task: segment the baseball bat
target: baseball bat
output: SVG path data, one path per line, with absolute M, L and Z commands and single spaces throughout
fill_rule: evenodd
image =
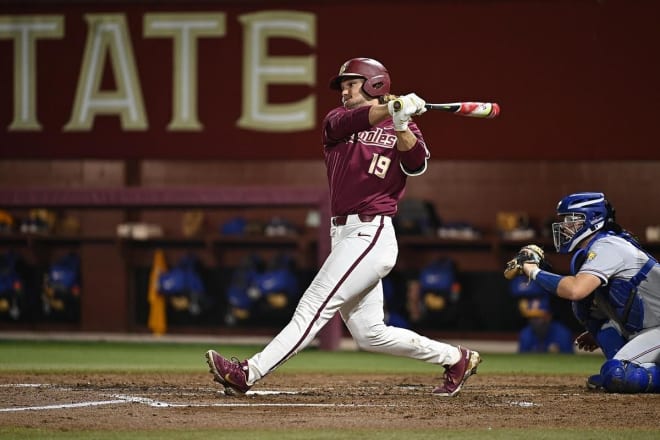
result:
M 500 113 L 500 107 L 498 103 L 484 102 L 455 102 L 453 103 L 429 103 L 425 104 L 426 110 L 435 110 L 447 112 L 462 116 L 478 118 L 485 118 L 489 119 L 497 117 Z M 395 102 L 394 107 L 397 112 L 401 107 L 400 102 Z

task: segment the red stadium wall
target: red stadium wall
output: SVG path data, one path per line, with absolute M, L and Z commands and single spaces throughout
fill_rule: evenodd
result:
M 520 1 L 277 1 L 235 0 L 163 1 L 7 0 L 0 3 L 0 193 L 27 190 L 30 196 L 77 190 L 152 188 L 165 196 L 171 190 L 209 188 L 219 192 L 248 186 L 257 195 L 261 189 L 286 195 L 298 189 L 324 192 L 327 186 L 320 142 L 320 121 L 327 110 L 338 103 L 338 95 L 326 87 L 344 59 L 357 56 L 377 57 L 391 69 L 394 93 L 416 92 L 430 101 L 486 100 L 500 102 L 503 114 L 494 120 L 474 120 L 437 112 L 418 118 L 433 156 L 425 176 L 409 180 L 407 195 L 432 201 L 444 222 L 467 221 L 492 235 L 498 211 L 526 211 L 537 229 L 550 216 L 558 198 L 572 191 L 604 191 L 617 209 L 619 222 L 643 238 L 647 225 L 660 225 L 660 153 L 653 143 L 657 118 L 652 106 L 660 98 L 657 20 L 660 2 L 612 0 Z M 83 305 L 82 330 L 136 330 L 127 250 L 112 240 L 117 222 L 156 220 L 177 233 L 183 207 L 166 210 L 91 206 L 62 210 L 81 219 L 83 241 L 27 240 L 23 250 L 44 265 L 70 245 L 77 246 L 86 262 L 83 277 L 94 292 Z M 462 270 L 499 273 L 510 248 L 490 251 L 427 246 L 423 251 L 402 245 L 398 268 L 411 268 L 421 258 L 447 254 L 458 257 Z M 248 199 L 241 206 L 204 206 L 210 216 L 229 216 L 250 208 Z M 150 265 L 149 247 L 132 264 Z M 0 243 L 0 251 L 22 241 L 9 237 Z M 497 292 L 483 291 L 484 300 L 499 301 Z M 203 28 L 184 32 L 182 23 Z M 264 216 L 271 215 L 271 206 L 260 206 Z M 216 233 L 216 217 L 208 229 Z M 17 210 L 10 203 L 0 209 Z
M 419 120 L 435 158 L 458 160 L 554 160 L 573 159 L 644 160 L 660 158 L 652 139 L 656 117 L 652 104 L 660 100 L 657 20 L 660 3 L 652 1 L 436 1 L 345 1 L 321 2 L 299 1 L 162 1 L 29 1 L 4 1 L 0 16 L 0 158 L 97 159 L 306 160 L 320 158 L 320 120 L 339 99 L 326 85 L 343 60 L 357 55 L 378 58 L 391 70 L 394 92 L 416 92 L 429 101 L 483 100 L 500 102 L 503 114 L 495 120 L 475 120 L 443 114 L 426 114 Z

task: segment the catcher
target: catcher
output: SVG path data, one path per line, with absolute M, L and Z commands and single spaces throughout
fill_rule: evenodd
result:
M 572 301 L 573 314 L 587 330 L 576 338 L 575 343 L 579 349 L 591 351 L 601 347 L 606 359 L 598 374 L 588 377 L 587 388 L 619 393 L 660 393 L 660 295 L 660 264 L 644 250 L 633 236 L 616 223 L 614 210 L 602 192 L 571 193 L 558 203 L 557 213 L 561 220 L 552 224 L 553 242 L 558 253 L 573 254 L 570 267 L 571 275 L 562 277 L 546 269 L 543 249 L 535 245 L 524 246 L 516 256 L 507 263 L 504 274 L 507 279 L 523 274 L 534 280 L 549 292 Z

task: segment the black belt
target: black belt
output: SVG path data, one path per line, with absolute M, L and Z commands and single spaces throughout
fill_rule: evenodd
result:
M 348 217 L 349 216 L 334 216 L 336 217 L 332 217 L 331 222 L 333 226 L 341 226 L 346 225 Z M 371 222 L 378 216 L 374 215 L 358 214 L 358 218 L 359 218 L 361 222 Z

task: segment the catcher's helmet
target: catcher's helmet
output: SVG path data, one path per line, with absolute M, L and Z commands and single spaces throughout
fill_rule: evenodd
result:
M 391 81 L 387 69 L 379 62 L 370 58 L 354 58 L 345 62 L 341 67 L 338 74 L 330 80 L 330 88 L 336 90 L 340 90 L 340 82 L 348 78 L 353 77 L 364 78 L 363 91 L 372 97 L 376 98 L 384 95 L 389 94 Z
M 563 221 L 552 223 L 553 240 L 556 250 L 560 253 L 571 253 L 581 241 L 593 233 L 602 229 L 607 223 L 615 221 L 615 212 L 603 193 L 595 192 L 572 193 L 559 201 L 557 208 L 557 214 L 564 217 Z

